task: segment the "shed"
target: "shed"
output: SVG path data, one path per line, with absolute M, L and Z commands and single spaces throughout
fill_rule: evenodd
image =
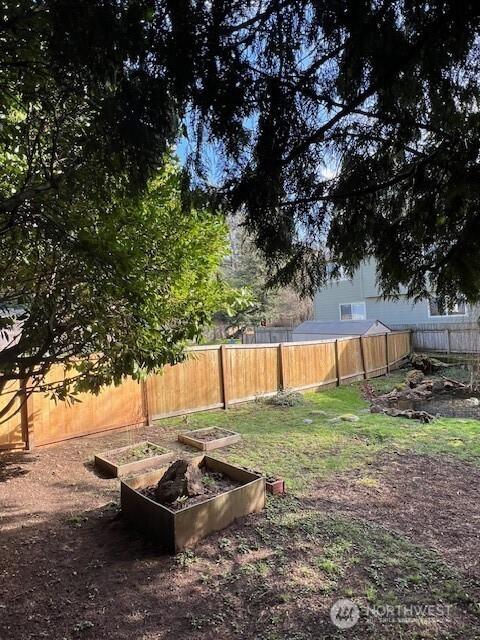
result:
M 298 342 L 302 341 L 343 338 L 344 337 L 351 337 L 366 336 L 390 333 L 391 329 L 378 320 L 361 320 L 357 321 L 344 321 L 328 322 L 306 321 L 297 326 L 292 333 L 292 341 Z

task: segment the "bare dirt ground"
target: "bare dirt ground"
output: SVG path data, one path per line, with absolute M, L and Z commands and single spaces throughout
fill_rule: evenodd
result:
M 306 638 L 480 638 L 480 624 L 471 607 L 471 598 L 480 599 L 478 587 L 480 546 L 479 468 L 448 458 L 389 453 L 360 471 L 343 473 L 312 487 L 311 495 L 300 501 L 293 497 L 270 499 L 266 514 L 250 517 L 200 543 L 196 549 L 174 558 L 160 555 L 149 544 L 126 528 L 118 511 L 118 481 L 100 478 L 93 472 L 90 461 L 93 453 L 128 444 L 133 436 L 119 433 L 67 442 L 30 453 L 0 453 L 0 640 L 61 639 L 144 640 L 179 638 L 273 640 L 302 640 Z M 400 597 L 416 590 L 416 598 L 427 600 L 442 581 L 455 582 L 435 561 L 375 529 L 372 524 L 432 551 L 458 574 L 452 619 L 429 627 L 403 627 L 362 623 L 350 632 L 339 632 L 328 620 L 329 609 L 335 598 L 376 588 Z M 137 442 L 148 435 L 161 445 L 174 446 L 171 433 L 157 428 L 135 432 Z M 405 552 L 413 555 L 420 577 L 415 580 L 401 573 Z M 377 552 L 390 545 L 381 565 Z M 372 582 L 372 571 L 385 573 Z
M 316 507 L 338 515 L 352 516 L 373 522 L 406 535 L 413 542 L 434 550 L 450 565 L 458 567 L 464 574 L 480 579 L 480 469 L 450 458 L 400 453 L 389 453 L 379 458 L 365 469 L 353 471 L 320 483 L 311 498 Z

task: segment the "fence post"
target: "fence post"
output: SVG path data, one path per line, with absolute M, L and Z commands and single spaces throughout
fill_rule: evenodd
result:
M 151 416 L 149 398 L 148 383 L 148 379 L 142 380 L 143 393 L 143 397 L 144 413 L 147 424 L 147 426 L 151 426 Z
M 28 379 L 22 379 L 20 383 L 21 393 L 20 399 L 21 403 L 21 415 L 20 413 L 21 420 L 22 438 L 24 441 L 26 450 L 32 450 L 35 448 L 34 433 L 33 410 L 33 400 L 32 393 L 28 394 L 27 388 L 28 384 Z
M 367 379 L 367 372 L 365 359 L 364 346 L 364 340 L 362 336 L 360 336 L 360 344 L 361 358 L 363 371 L 364 375 L 364 379 Z
M 390 372 L 389 353 L 388 334 L 389 333 L 385 333 L 385 344 L 386 352 L 385 350 L 386 356 L 386 372 L 388 373 Z
M 224 343 L 220 347 L 220 376 L 222 392 L 222 398 L 224 409 L 228 409 L 228 391 L 227 378 L 228 368 L 227 355 L 226 351 L 227 347 Z
M 280 390 L 285 390 L 287 387 L 287 383 L 285 367 L 284 352 L 284 348 L 285 348 L 283 343 L 279 343 L 279 349 L 278 353 L 279 361 L 279 376 Z
M 338 339 L 335 339 L 335 344 L 334 342 L 335 348 L 335 363 L 337 382 L 337 386 L 339 386 L 341 382 L 340 369 L 339 364 L 338 343 Z
M 446 340 L 447 348 L 447 353 L 450 354 L 451 350 L 451 346 L 450 329 L 448 328 L 447 327 L 446 332 L 447 342 Z

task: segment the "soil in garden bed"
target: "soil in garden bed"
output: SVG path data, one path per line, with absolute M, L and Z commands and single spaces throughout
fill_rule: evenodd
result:
M 147 444 L 141 444 L 137 446 L 134 445 L 129 449 L 110 456 L 111 462 L 117 465 L 124 465 L 144 459 L 168 453 L 168 450 L 158 445 L 149 443 Z
M 160 502 L 156 496 L 156 486 L 147 487 L 138 491 L 144 495 L 156 502 L 165 506 L 174 511 L 178 511 L 185 508 L 198 504 L 242 485 L 240 483 L 221 473 L 211 471 L 205 467 L 200 468 L 202 476 L 201 480 L 202 486 L 202 493 L 198 495 L 189 497 L 183 495 L 172 503 Z
M 211 429 L 203 431 L 190 432 L 185 434 L 200 441 L 208 442 L 222 438 L 232 435 L 232 434 L 220 428 L 212 427 Z

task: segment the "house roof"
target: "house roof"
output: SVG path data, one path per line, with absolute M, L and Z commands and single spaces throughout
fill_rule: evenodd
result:
M 359 321 L 342 321 L 328 322 L 306 321 L 297 326 L 293 331 L 294 336 L 300 334 L 318 335 L 324 337 L 333 337 L 356 336 L 382 334 L 390 331 L 389 327 L 377 320 L 363 320 Z

